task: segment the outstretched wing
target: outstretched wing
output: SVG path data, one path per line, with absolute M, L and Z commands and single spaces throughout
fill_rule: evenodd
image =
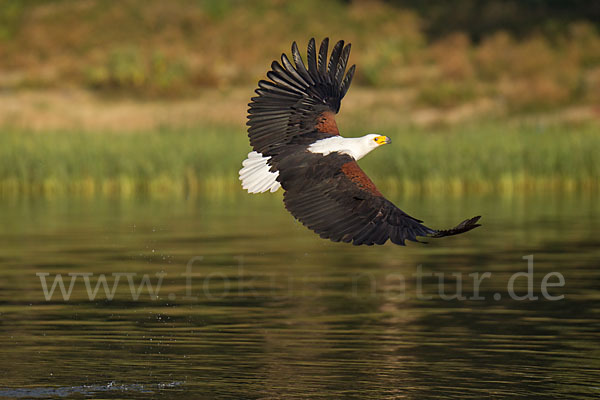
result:
M 312 142 L 316 139 L 339 134 L 333 115 L 339 111 L 341 101 L 350 86 L 355 68 L 354 64 L 346 74 L 346 68 L 351 46 L 349 44 L 344 47 L 344 41 L 337 41 L 327 62 L 327 56 L 329 40 L 326 38 L 321 44 L 317 56 L 314 38 L 309 41 L 306 67 L 294 41 L 292 48 L 293 64 L 284 53 L 280 63 L 274 60 L 267 75 L 270 81 L 262 80 L 258 83 L 259 88 L 254 91 L 258 96 L 250 99 L 248 114 L 248 134 L 251 146 L 258 152 L 264 155 L 268 155 L 289 143 L 303 143 L 302 139 Z
M 384 244 L 388 239 L 397 244 L 404 245 L 406 240 L 419 241 L 416 237 L 441 237 L 459 234 L 480 226 L 477 222 L 480 217 L 465 220 L 454 228 L 447 230 L 436 230 L 423 225 L 421 221 L 408 215 L 382 196 L 370 179 L 350 157 L 336 154 L 321 158 L 331 167 L 332 157 L 339 158 L 335 162 L 338 166 L 333 173 L 327 176 L 307 173 L 301 175 L 302 182 L 294 182 L 284 181 L 285 192 L 284 197 L 285 206 L 299 221 L 322 237 L 335 241 L 351 242 L 355 245 L 363 245 Z M 324 171 L 315 166 L 314 171 Z

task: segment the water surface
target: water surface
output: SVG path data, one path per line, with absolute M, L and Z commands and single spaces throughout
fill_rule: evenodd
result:
M 286 214 L 279 197 L 266 195 L 216 199 L 7 199 L 0 201 L 0 398 L 163 397 L 204 398 L 429 398 L 520 398 L 532 395 L 557 398 L 597 398 L 600 394 L 600 237 L 600 203 L 598 197 L 544 195 L 528 197 L 474 196 L 466 198 L 394 198 L 401 207 L 434 227 L 447 227 L 467 217 L 482 213 L 484 226 L 465 235 L 434 241 L 427 245 L 358 247 L 321 240 Z M 508 282 L 515 273 L 526 273 L 532 255 L 532 299 L 519 300 L 528 293 L 527 276 L 514 279 L 514 296 L 508 292 Z M 43 291 L 43 281 L 50 289 L 58 275 L 62 278 L 68 297 L 57 286 L 51 296 Z M 488 273 L 475 294 L 473 278 Z M 541 290 L 542 280 L 550 273 L 548 290 L 546 297 Z M 106 278 L 108 294 L 101 284 L 91 297 L 98 280 Z

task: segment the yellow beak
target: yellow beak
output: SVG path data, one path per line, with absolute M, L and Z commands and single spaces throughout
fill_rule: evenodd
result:
M 391 143 L 391 139 L 389 137 L 385 136 L 379 136 L 375 138 L 376 143 L 380 145 L 386 144 L 390 144 Z

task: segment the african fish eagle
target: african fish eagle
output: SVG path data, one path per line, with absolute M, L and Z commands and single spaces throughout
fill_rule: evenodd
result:
M 321 44 L 317 55 L 314 38 L 309 41 L 306 66 L 294 41 L 291 48 L 293 63 L 282 53 L 281 63 L 274 60 L 267 75 L 270 80 L 260 80 L 249 105 L 248 116 L 248 135 L 252 149 L 238 174 L 244 188 L 250 193 L 275 192 L 282 186 L 284 193 L 284 203 L 287 210 L 304 225 L 324 238 L 361 245 L 383 244 L 389 239 L 396 244 L 405 245 L 405 240 L 418 241 L 417 237 L 441 237 L 459 234 L 478 227 L 479 216 L 465 220 L 452 229 L 444 230 L 431 229 L 398 208 L 381 194 L 369 177 L 360 168 L 357 161 L 376 148 L 392 142 L 388 137 L 376 134 L 370 134 L 357 138 L 348 138 L 340 136 L 334 117 L 340 108 L 340 102 L 348 90 L 355 71 L 354 65 L 345 73 L 351 46 L 337 41 L 327 61 L 328 43 L 327 37 Z

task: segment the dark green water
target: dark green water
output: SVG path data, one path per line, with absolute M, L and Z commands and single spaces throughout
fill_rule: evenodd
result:
M 0 398 L 150 398 L 461 398 L 600 398 L 600 198 L 592 196 L 476 197 L 462 198 L 394 199 L 402 208 L 434 227 L 447 227 L 471 215 L 482 214 L 484 226 L 464 236 L 433 241 L 428 245 L 357 247 L 320 240 L 286 214 L 277 195 L 198 200 L 133 200 L 13 199 L 0 201 Z M 516 276 L 512 297 L 508 288 L 511 277 L 532 267 L 532 300 L 515 298 L 528 294 L 528 276 Z M 47 301 L 42 282 L 50 289 L 58 275 L 64 280 L 68 301 L 57 287 Z M 91 300 L 85 278 L 93 292 L 100 277 L 106 277 L 108 296 L 102 285 Z M 148 286 L 140 286 L 145 276 L 157 298 L 150 297 Z M 473 279 L 484 275 L 477 295 Z M 523 257 L 533 255 L 531 267 Z

